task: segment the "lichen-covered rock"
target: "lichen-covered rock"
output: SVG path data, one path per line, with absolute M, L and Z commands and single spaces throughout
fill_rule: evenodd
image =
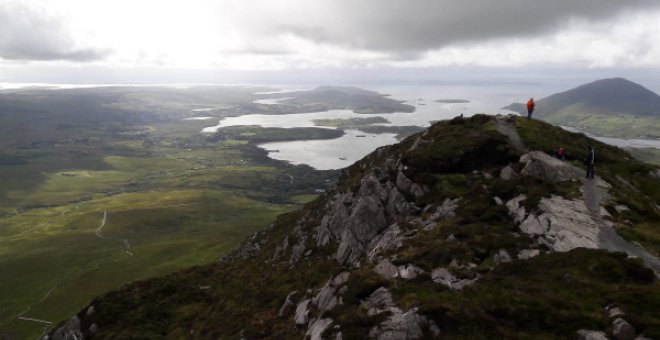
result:
M 526 197 L 525 195 L 521 194 L 516 197 L 509 200 L 506 204 L 506 206 L 515 223 L 520 223 L 524 221 L 526 216 L 525 206 L 522 204 Z
M 295 303 L 294 303 L 293 299 L 298 293 L 298 291 L 292 291 L 286 296 L 285 301 L 279 310 L 278 314 L 279 316 L 283 316 L 287 315 L 291 313 L 295 307 Z
M 517 258 L 523 260 L 529 259 L 533 257 L 538 256 L 540 253 L 541 252 L 537 249 L 523 249 L 525 250 L 521 250 L 517 255 Z
M 289 237 L 288 234 L 276 248 L 274 252 L 273 259 L 273 260 L 277 260 L 280 257 L 285 254 L 289 246 Z
M 500 249 L 494 256 L 494 260 L 496 264 L 511 262 L 511 258 L 507 251 L 503 249 Z
M 577 247 L 592 248 L 599 248 L 598 238 L 599 232 L 599 225 L 593 218 L 583 200 L 568 200 L 558 196 L 553 196 L 549 198 L 542 198 L 539 203 L 537 214 L 533 213 L 527 215 L 522 204 L 525 198 L 523 194 L 505 203 L 515 223 L 519 223 L 520 230 L 528 235 L 539 236 L 539 242 L 556 251 L 568 251 Z
M 324 339 L 321 336 L 324 331 L 330 327 L 333 322 L 333 320 L 329 318 L 321 318 L 312 323 L 312 324 L 309 328 L 306 333 L 310 340 L 320 340 Z
M 291 256 L 289 260 L 289 264 L 290 266 L 298 262 L 304 253 L 306 249 L 307 238 L 308 237 L 303 235 L 298 241 L 296 245 L 292 247 Z
M 309 320 L 309 304 L 311 300 L 312 299 L 305 299 L 299 303 L 296 309 L 294 320 L 295 324 L 298 326 L 306 326 Z
M 367 310 L 367 315 L 371 316 L 379 314 L 383 312 L 389 311 L 393 308 L 396 308 L 391 294 L 389 290 L 384 287 L 380 287 L 375 291 L 366 299 L 361 302 L 362 307 Z
M 385 252 L 395 250 L 401 247 L 405 238 L 402 234 L 400 227 L 396 224 L 394 224 L 389 227 L 383 232 L 372 240 L 369 244 L 367 248 L 367 257 L 369 261 L 374 262 L 379 259 L 381 254 Z
M 555 182 L 578 181 L 578 177 L 574 171 L 564 162 L 541 151 L 532 151 L 521 156 L 520 162 L 525 164 L 524 168 L 520 171 L 522 175 L 535 177 L 546 181 L 555 183 Z
M 458 207 L 458 202 L 460 201 L 460 197 L 452 200 L 448 198 L 444 200 L 442 205 L 436 209 L 436 211 L 428 218 L 432 221 L 435 221 L 447 219 L 451 218 L 455 216 L 455 211 Z
M 507 165 L 507 166 L 503 168 L 500 172 L 500 178 L 504 180 L 510 180 L 517 177 L 519 175 L 510 167 L 512 166 Z
M 333 278 L 327 281 L 320 291 L 312 300 L 313 305 L 316 306 L 319 316 L 325 311 L 331 310 L 342 302 L 341 295 L 343 292 L 341 289 L 342 286 L 348 279 L 351 273 L 347 272 L 342 272 Z
M 451 282 L 455 279 L 453 275 L 445 268 L 437 268 L 432 271 L 431 276 L 433 281 L 437 283 L 440 283 L 448 287 L 451 287 Z
M 388 318 L 380 324 L 372 328 L 369 334 L 370 338 L 375 338 L 381 340 L 393 340 L 418 339 L 423 336 L 423 332 L 422 327 L 427 326 L 427 321 L 425 317 L 421 316 L 417 313 L 417 308 L 413 308 L 404 313 L 394 313 Z
M 348 193 L 338 194 L 329 202 L 326 208 L 326 213 L 317 229 L 317 245 L 326 245 L 331 237 L 339 241 L 339 246 L 335 254 L 337 261 L 342 264 L 353 263 L 365 253 L 370 242 L 386 228 L 396 222 L 405 220 L 412 209 L 410 205 L 394 185 L 390 182 L 382 183 L 372 175 L 367 175 L 361 180 L 359 188 L 355 194 Z
M 401 265 L 397 267 L 399 276 L 400 277 L 404 279 L 412 279 L 416 278 L 419 274 L 424 273 L 424 270 L 418 267 L 413 264 L 409 264 L 407 265 Z
M 399 274 L 397 266 L 393 264 L 388 260 L 382 260 L 374 267 L 374 271 L 379 274 L 383 277 L 387 279 L 392 279 L 398 277 Z
M 625 314 L 620 308 L 616 307 L 614 307 L 607 309 L 609 319 L 613 319 L 625 316 Z

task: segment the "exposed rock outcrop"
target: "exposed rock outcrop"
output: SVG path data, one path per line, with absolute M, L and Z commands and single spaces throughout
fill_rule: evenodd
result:
M 388 289 L 381 287 L 375 291 L 366 299 L 361 304 L 363 308 L 367 310 L 367 315 L 372 316 L 387 312 L 391 315 L 385 320 L 370 330 L 369 337 L 377 339 L 389 339 L 393 340 L 418 339 L 424 335 L 423 329 L 427 327 L 435 336 L 439 335 L 439 331 L 436 325 L 431 322 L 425 317 L 417 313 L 417 308 L 413 308 L 405 312 L 396 306 L 391 294 Z
M 374 268 L 374 271 L 379 274 L 383 277 L 387 279 L 390 279 L 398 277 L 399 273 L 398 268 L 388 260 L 383 260 L 377 264 Z
M 386 252 L 395 250 L 401 247 L 406 237 L 402 233 L 401 228 L 397 224 L 393 224 L 380 234 L 373 239 L 369 244 L 367 248 L 367 257 L 369 261 L 374 262 L 381 257 L 381 254 Z
M 419 274 L 424 273 L 424 270 L 418 267 L 413 264 L 409 264 L 405 265 L 401 265 L 397 267 L 399 276 L 400 277 L 404 279 L 415 279 Z
M 317 294 L 311 298 L 301 301 L 297 306 L 294 321 L 297 327 L 307 327 L 306 335 L 314 339 L 321 339 L 321 334 L 333 324 L 332 319 L 323 316 L 325 313 L 342 304 L 342 296 L 347 290 L 346 284 L 351 272 L 342 272 L 327 281 Z
M 431 273 L 431 277 L 434 282 L 442 284 L 446 286 L 451 289 L 458 290 L 462 290 L 463 288 L 472 284 L 478 280 L 478 277 L 471 279 L 461 279 L 457 278 L 450 272 L 445 268 L 435 268 Z
M 515 222 L 519 223 L 519 227 L 522 232 L 530 235 L 539 237 L 539 242 L 556 251 L 567 251 L 578 247 L 593 248 L 599 248 L 598 240 L 599 226 L 592 217 L 583 200 L 568 200 L 558 196 L 553 196 L 549 198 L 542 198 L 539 203 L 537 213 L 531 213 L 527 214 L 522 203 L 526 198 L 523 194 L 505 203 Z
M 45 339 L 50 340 L 83 340 L 84 338 L 83 333 L 81 329 L 81 321 L 78 316 L 74 316 L 62 326 L 58 328 L 54 331 L 50 337 L 46 336 Z
M 293 292 L 289 293 L 285 299 L 285 301 L 281 307 L 278 313 L 279 316 L 284 316 L 289 314 L 293 311 L 295 307 L 295 303 L 293 299 L 298 293 L 298 291 L 291 291 Z
M 522 260 L 526 260 L 539 255 L 540 253 L 541 252 L 537 249 L 523 249 L 525 250 L 521 250 L 517 255 L 517 258 Z
M 521 174 L 538 178 L 550 182 L 556 182 L 577 181 L 578 178 L 574 171 L 564 162 L 545 153 L 544 152 L 535 150 L 521 156 L 520 162 L 525 164 L 524 168 L 521 170 Z
M 399 190 L 389 181 L 382 183 L 373 175 L 368 175 L 362 179 L 360 186 L 356 193 L 349 192 L 336 194 L 328 203 L 326 213 L 317 229 L 317 245 L 326 245 L 331 238 L 339 241 L 339 246 L 335 254 L 337 261 L 342 264 L 353 263 L 366 252 L 370 242 L 386 228 L 394 223 L 405 219 L 413 209 Z

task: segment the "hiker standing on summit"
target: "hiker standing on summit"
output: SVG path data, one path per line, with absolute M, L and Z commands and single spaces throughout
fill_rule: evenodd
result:
M 531 117 L 535 107 L 535 103 L 533 98 L 530 98 L 528 102 L 527 103 L 528 116 L 528 120 L 531 120 Z
M 592 146 L 588 146 L 587 154 L 584 160 L 586 167 L 587 167 L 586 172 L 586 178 L 589 179 L 594 179 L 594 174 L 595 156 L 595 152 Z

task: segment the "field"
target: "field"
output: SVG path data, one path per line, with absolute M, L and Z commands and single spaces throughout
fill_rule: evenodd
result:
M 73 90 L 26 90 L 15 92 L 0 92 L 0 259 L 0 338 L 19 339 L 37 337 L 55 321 L 68 317 L 96 296 L 136 280 L 159 276 L 184 268 L 216 261 L 248 235 L 269 225 L 276 216 L 294 209 L 316 197 L 314 193 L 334 177 L 334 172 L 324 172 L 271 160 L 252 143 L 261 140 L 291 140 L 305 138 L 335 138 L 344 132 L 331 130 L 321 136 L 316 129 L 276 130 L 251 129 L 250 139 L 240 135 L 203 135 L 199 133 L 203 127 L 215 124 L 222 117 L 253 109 L 263 113 L 269 106 L 258 107 L 253 104 L 255 88 L 219 87 L 182 90 L 141 88 L 127 89 L 118 88 Z M 199 114 L 215 117 L 213 121 L 183 120 Z M 202 112 L 192 110 L 209 107 Z

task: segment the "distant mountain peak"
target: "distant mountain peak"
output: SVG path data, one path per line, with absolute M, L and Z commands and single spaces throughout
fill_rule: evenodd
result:
M 644 136 L 659 137 L 655 125 L 660 125 L 660 96 L 652 91 L 639 84 L 624 78 L 618 77 L 593 81 L 563 92 L 557 93 L 537 101 L 534 117 L 538 117 L 553 123 L 571 126 L 597 134 L 624 137 L 633 137 Z M 524 104 L 516 103 L 503 108 L 523 114 L 527 114 Z M 625 117 L 615 121 L 610 118 L 614 116 Z M 600 120 L 597 124 L 593 119 Z M 621 129 L 626 129 L 625 134 Z

